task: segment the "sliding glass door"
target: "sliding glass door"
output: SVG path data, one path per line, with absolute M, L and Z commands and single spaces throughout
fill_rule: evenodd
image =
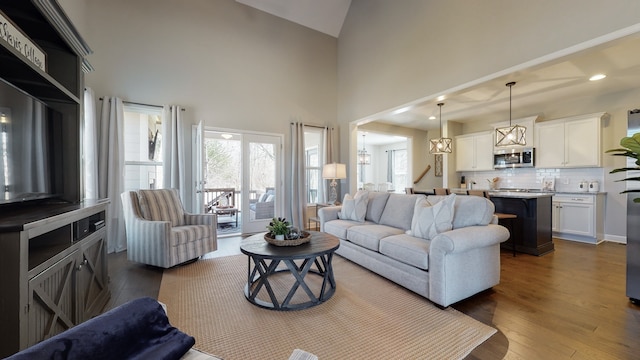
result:
M 242 192 L 248 196 L 242 196 L 242 207 L 244 215 L 242 229 L 244 233 L 252 233 L 264 231 L 272 218 L 276 216 L 282 216 L 282 183 L 281 174 L 282 170 L 281 161 L 281 137 L 269 135 L 243 134 L 243 152 L 246 156 L 243 165 L 243 173 Z

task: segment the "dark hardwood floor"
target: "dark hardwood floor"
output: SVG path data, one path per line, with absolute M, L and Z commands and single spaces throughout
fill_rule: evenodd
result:
M 452 307 L 484 323 L 496 328 L 498 332 L 469 355 L 469 359 L 640 359 L 640 307 L 631 304 L 625 295 L 626 261 L 625 245 L 606 242 L 596 246 L 574 242 L 554 239 L 556 251 L 540 257 L 523 254 L 513 257 L 509 251 L 501 252 L 501 282 L 498 286 L 456 304 Z M 141 296 L 157 297 L 162 276 L 162 269 L 127 262 L 126 253 L 109 254 L 112 298 L 107 307 L 110 308 Z M 238 244 L 242 237 L 219 238 L 219 250 L 206 256 L 211 257 L 239 254 Z

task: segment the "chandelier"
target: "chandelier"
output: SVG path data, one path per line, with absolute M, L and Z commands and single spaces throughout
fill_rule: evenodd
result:
M 526 145 L 526 128 L 522 126 L 518 125 L 512 125 L 512 88 L 517 82 L 510 82 L 505 85 L 509 88 L 509 126 L 507 127 L 496 128 L 496 146 L 513 146 Z
M 361 165 L 370 165 L 371 163 L 371 155 L 367 153 L 365 146 L 365 134 L 362 135 L 363 139 L 363 145 L 362 150 L 358 150 L 358 164 Z
M 452 153 L 452 138 L 446 138 L 442 137 L 442 107 L 445 103 L 439 103 L 437 104 L 440 109 L 440 137 L 435 139 L 430 139 L 430 150 L 429 150 L 431 154 L 439 154 Z

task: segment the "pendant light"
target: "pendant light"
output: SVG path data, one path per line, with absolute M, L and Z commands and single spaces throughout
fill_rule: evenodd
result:
M 510 82 L 505 85 L 509 88 L 509 127 L 496 128 L 496 146 L 522 146 L 526 145 L 526 128 L 522 126 L 518 125 L 511 125 L 512 117 L 512 88 L 517 82 Z
M 361 165 L 370 165 L 371 163 L 371 155 L 367 153 L 365 146 L 365 134 L 362 135 L 363 139 L 363 145 L 362 150 L 358 151 L 358 164 Z
M 452 153 L 452 138 L 446 138 L 442 137 L 442 107 L 445 103 L 439 103 L 437 104 L 440 109 L 440 137 L 436 139 L 430 139 L 430 154 L 439 154 Z

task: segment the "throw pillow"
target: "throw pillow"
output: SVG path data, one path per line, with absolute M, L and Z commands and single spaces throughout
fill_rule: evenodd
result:
M 455 201 L 455 193 L 447 196 L 441 201 L 433 205 L 425 198 L 419 198 L 416 202 L 413 215 L 411 229 L 407 231 L 407 234 L 426 239 L 431 239 L 440 233 L 451 230 L 453 226 L 454 209 Z
M 351 220 L 360 222 L 364 222 L 365 217 L 367 208 L 368 198 L 368 191 L 358 191 L 355 196 L 352 197 L 349 193 L 345 195 L 343 201 L 341 211 L 339 214 L 339 219 Z

